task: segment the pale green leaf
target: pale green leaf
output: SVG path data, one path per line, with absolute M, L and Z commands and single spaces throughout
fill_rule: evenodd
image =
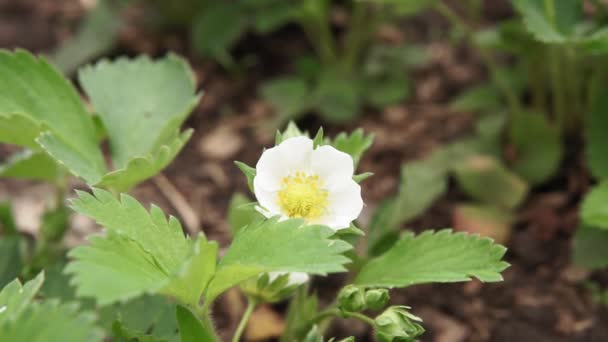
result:
M 14 280 L 0 290 L 0 308 L 2 308 L 2 314 L 0 314 L 0 327 L 13 320 L 16 320 L 30 305 L 44 282 L 44 274 L 40 273 L 32 280 L 22 285 L 18 279 Z
M 264 221 L 242 228 L 218 265 L 217 273 L 211 282 L 206 297 L 211 300 L 229 288 L 249 278 L 264 272 L 274 271 L 295 272 L 304 272 L 314 274 L 324 274 L 345 271 L 344 264 L 350 261 L 341 254 L 352 248 L 349 244 L 343 241 L 329 239 L 335 232 L 324 226 L 305 226 L 304 221 L 294 219 L 278 222 L 278 217 Z
M 35 140 L 43 129 L 41 123 L 35 119 L 23 114 L 13 113 L 0 113 L 0 141 L 6 143 L 24 146 L 33 149 L 39 149 L 39 147 Z
M 572 257 L 575 264 L 592 269 L 600 269 L 608 266 L 608 244 L 608 230 L 585 225 L 581 225 L 577 230 L 574 237 L 573 253 Z
M 95 185 L 111 189 L 117 192 L 125 192 L 135 185 L 155 175 L 171 163 L 171 162 L 187 142 L 191 136 L 193 131 L 189 129 L 183 132 L 178 136 L 166 145 L 162 145 L 158 150 L 145 156 L 136 156 L 130 159 L 125 167 L 105 174 L 102 179 Z
M 420 215 L 432 205 L 447 189 L 448 180 L 447 173 L 447 168 L 443 159 L 443 153 L 436 153 L 424 160 L 411 162 L 404 164 L 401 170 L 401 177 L 399 189 L 395 197 L 386 200 L 381 204 L 373 215 L 369 231 L 368 251 L 374 256 L 382 251 L 386 244 L 394 243 L 396 233 L 402 224 Z
M 10 129 L 0 128 L 0 141 L 21 144 L 31 148 L 35 147 L 35 143 L 31 140 L 37 137 L 45 130 L 66 145 L 61 149 L 70 151 L 69 156 L 77 156 L 87 163 L 87 169 L 95 170 L 94 174 L 103 174 L 105 167 L 102 155 L 97 145 L 94 125 L 91 117 L 84 107 L 79 95 L 70 83 L 58 72 L 44 60 L 33 56 L 27 52 L 20 50 L 14 53 L 0 50 L 0 82 L 9 85 L 0 89 L 0 127 L 10 127 Z M 17 136 L 15 132 L 21 132 L 17 129 L 25 128 L 22 135 Z M 60 159 L 66 165 L 68 161 Z
M 255 208 L 256 203 L 251 201 L 251 200 L 241 193 L 235 193 L 232 197 L 229 204 L 227 217 L 231 232 L 233 236 L 236 235 L 241 228 L 257 220 L 263 219 L 263 217 Z
M 193 72 L 185 61 L 175 55 L 171 54 L 164 58 L 154 61 L 145 56 L 134 59 L 121 58 L 111 62 L 106 60 L 80 70 L 79 79 L 93 106 L 104 124 L 108 134 L 114 167 L 117 169 L 126 168 L 133 158 L 156 153 L 164 145 L 174 145 L 175 133 L 199 100 L 199 96 L 195 95 L 195 80 Z
M 282 122 L 292 119 L 303 113 L 311 107 L 310 98 L 310 91 L 308 86 L 304 80 L 299 78 L 291 77 L 289 78 L 282 78 L 269 81 L 262 85 L 261 94 L 263 98 L 276 108 L 277 114 Z
M 465 160 L 456 167 L 455 171 L 457 180 L 459 184 L 466 193 L 473 198 L 483 202 L 505 208 L 516 208 L 525 198 L 528 191 L 528 185 L 518 176 L 507 169 L 493 157 L 481 155 L 476 155 Z
M 485 282 L 494 282 L 502 280 L 501 272 L 508 267 L 507 263 L 501 260 L 507 249 L 494 243 L 489 239 L 463 233 L 454 233 L 449 230 L 442 230 L 438 232 L 427 231 L 417 236 L 410 232 L 405 233 L 399 241 L 387 252 L 364 265 L 355 281 L 356 285 L 386 287 L 405 287 L 417 284 L 437 282 L 455 282 L 471 280 L 473 277 Z
M 510 123 L 511 140 L 516 150 L 516 158 L 513 168 L 519 175 L 532 184 L 540 184 L 552 177 L 557 170 L 561 161 L 563 152 L 562 149 L 561 139 L 557 130 L 551 127 L 545 116 L 537 113 L 532 113 L 522 112 L 512 116 Z
M 363 130 L 359 128 L 349 134 L 343 132 L 339 134 L 331 141 L 328 142 L 337 149 L 348 154 L 352 157 L 356 167 L 364 153 L 370 148 L 373 143 L 374 138 L 375 137 L 371 134 L 366 135 Z
M 18 341 L 37 342 L 60 341 L 84 341 L 99 342 L 103 341 L 103 332 L 94 326 L 95 315 L 91 313 L 78 313 L 78 304 L 61 304 L 57 301 L 53 300 L 31 306 L 26 309 L 21 316 L 13 321 L 0 325 L 0 340 L 5 341 Z
M 0 165 L 0 177 L 19 178 L 25 179 L 40 180 L 51 182 L 57 182 L 64 176 L 58 164 L 45 153 L 41 152 L 36 152 L 29 150 L 24 150 L 15 154 L 14 154 L 4 163 Z
M 61 70 L 65 73 L 69 74 L 76 70 L 79 66 L 104 53 L 108 52 L 116 43 L 121 24 L 121 17 L 119 11 L 125 2 L 99 1 L 91 11 L 86 14 L 74 36 L 59 46 L 52 56 L 52 61 Z
M 603 229 L 608 229 L 608 181 L 605 181 L 594 187 L 591 191 L 587 193 L 582 203 L 580 214 L 582 220 L 584 224 Z
M 237 161 L 235 161 L 236 166 L 241 170 L 246 177 L 247 179 L 247 183 L 249 188 L 252 192 L 254 191 L 253 182 L 257 172 L 255 168 L 251 167 L 244 163 Z
M 94 196 L 83 192 L 78 192 L 79 198 L 72 200 L 72 207 L 77 211 L 94 219 L 106 229 L 106 236 L 97 236 L 90 239 L 90 245 L 78 247 L 70 252 L 70 256 L 74 259 L 65 270 L 72 275 L 79 295 L 94 297 L 101 305 L 133 298 L 145 293 L 161 293 L 189 304 L 200 296 L 213 273 L 217 245 L 208 242 L 202 237 L 194 243 L 185 237 L 180 224 L 174 217 L 167 218 L 160 208 L 152 206 L 149 212 L 133 198 L 127 195 L 122 195 L 120 201 L 107 191 L 94 189 Z M 109 283 L 103 279 L 120 279 Z
M 51 132 L 48 131 L 41 134 L 36 141 L 57 163 L 64 167 L 73 174 L 83 179 L 89 184 L 96 184 L 101 178 L 106 171 L 104 164 L 97 164 L 95 155 L 84 155 L 73 146 L 66 140 Z

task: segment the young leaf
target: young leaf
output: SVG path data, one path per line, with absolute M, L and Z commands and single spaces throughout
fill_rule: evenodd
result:
M 116 169 L 125 168 L 133 159 L 157 152 L 161 146 L 172 144 L 176 136 L 176 132 L 201 97 L 195 95 L 195 80 L 194 73 L 183 59 L 171 54 L 163 59 L 154 62 L 146 56 L 130 59 L 121 58 L 111 62 L 106 60 L 79 70 L 79 79 L 92 104 L 105 126 L 110 142 L 113 164 Z
M 187 142 L 192 134 L 192 130 L 188 129 L 172 140 L 165 145 L 163 145 L 156 151 L 144 156 L 138 156 L 131 159 L 125 167 L 105 174 L 102 178 L 96 185 L 102 187 L 108 188 L 118 192 L 128 191 L 133 186 L 155 175 L 171 163 L 171 162 Z
M 373 143 L 374 137 L 372 134 L 365 135 L 363 130 L 359 128 L 349 134 L 343 132 L 338 135 L 329 143 L 337 149 L 348 154 L 352 157 L 356 168 L 363 154 L 370 148 Z
M 405 287 L 413 285 L 434 282 L 456 282 L 469 280 L 473 277 L 485 282 L 494 282 L 502 280 L 500 272 L 507 268 L 508 264 L 501 260 L 506 251 L 504 247 L 494 244 L 491 239 L 463 233 L 454 233 L 449 230 L 442 230 L 438 232 L 427 231 L 417 236 L 410 232 L 405 233 L 399 241 L 387 252 L 364 265 L 355 281 L 356 285 L 386 287 Z
M 608 181 L 605 181 L 594 187 L 591 191 L 587 193 L 583 201 L 580 214 L 583 223 L 587 225 L 603 229 L 608 229 Z
M 572 258 L 575 264 L 592 269 L 598 269 L 608 267 L 608 245 L 608 230 L 590 226 L 584 224 L 577 229 L 574 239 L 573 254 Z
M 229 288 L 247 279 L 262 273 L 272 271 L 295 272 L 304 272 L 314 274 L 323 274 L 341 272 L 345 270 L 343 265 L 350 261 L 341 254 L 352 248 L 349 244 L 343 241 L 329 239 L 335 232 L 324 226 L 305 226 L 302 220 L 292 219 L 280 222 L 275 218 L 259 222 L 240 230 L 218 266 L 217 273 L 211 282 L 206 294 L 207 300 L 211 300 Z
M 608 146 L 608 121 L 608 98 L 605 94 L 605 90 L 594 93 L 592 105 L 585 117 L 584 131 L 586 146 L 586 153 L 587 163 L 591 172 L 596 178 L 603 179 L 608 178 L 608 156 L 606 152 L 606 146 Z
M 212 274 L 217 246 L 201 237 L 194 243 L 184 236 L 180 223 L 173 216 L 168 220 L 158 207 L 152 205 L 150 213 L 134 199 L 127 195 L 123 195 L 120 201 L 104 190 L 94 189 L 94 196 L 83 192 L 78 192 L 79 198 L 72 201 L 72 207 L 77 211 L 94 219 L 106 229 L 106 236 L 91 237 L 91 245 L 78 247 L 69 253 L 74 259 L 65 270 L 74 275 L 73 282 L 77 287 L 78 295 L 95 297 L 101 305 L 135 297 L 145 293 L 160 293 L 176 298 L 189 305 L 193 299 L 199 297 Z M 120 281 L 108 283 L 103 279 L 120 279 Z
M 516 175 L 511 172 L 507 169 L 495 159 L 488 156 L 479 155 L 468 158 L 455 169 L 456 174 L 456 178 L 461 187 L 472 197 L 483 202 L 506 208 L 515 208 L 524 200 L 528 190 L 528 185 Z
M 181 338 L 181 342 L 213 342 L 219 340 L 214 335 L 214 333 L 205 327 L 202 323 L 189 309 L 182 306 L 177 306 L 177 311 L 176 311 L 179 328 Z
M 298 116 L 310 108 L 310 92 L 306 83 L 303 79 L 297 78 L 282 78 L 269 81 L 264 84 L 261 89 L 261 94 L 263 98 L 276 108 L 277 113 L 281 122 L 285 122 Z
M 0 83 L 10 85 L 0 90 L 0 127 L 6 127 L 0 129 L 0 141 L 19 144 L 32 148 L 40 148 L 33 140 L 44 131 L 66 145 L 63 149 L 68 149 L 72 154 L 86 161 L 88 168 L 95 170 L 94 175 L 104 174 L 105 166 L 101 152 L 98 148 L 95 136 L 95 129 L 91 117 L 84 107 L 78 94 L 68 81 L 47 62 L 21 50 L 12 53 L 0 50 Z M 69 161 L 61 159 L 59 161 L 67 164 Z
M 202 11 L 194 20 L 191 33 L 192 41 L 192 45 L 199 54 L 219 59 L 222 63 L 226 64 L 231 62 L 231 58 L 228 51 L 243 33 L 245 29 L 246 18 L 245 17 L 246 13 L 238 5 L 229 3 L 219 2 L 213 2 Z
M 24 150 L 14 154 L 3 164 L 0 164 L 0 177 L 21 178 L 26 179 L 47 181 L 53 183 L 59 181 L 63 174 L 59 165 L 45 153 L 41 152 L 35 152 L 31 150 Z
M 537 113 L 522 112 L 513 115 L 510 124 L 511 142 L 515 145 L 517 158 L 513 166 L 514 170 L 526 180 L 532 184 L 540 184 L 550 178 L 557 171 L 563 155 L 561 140 L 558 132 L 549 123 L 545 116 Z
M 259 219 L 263 219 L 263 217 L 255 208 L 255 203 L 253 203 L 247 197 L 240 193 L 235 193 L 231 199 L 228 208 L 228 223 L 230 227 L 230 230 L 233 236 L 237 235 L 239 230 L 243 227 Z

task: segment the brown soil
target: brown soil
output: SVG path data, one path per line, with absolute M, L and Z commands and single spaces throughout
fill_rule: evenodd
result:
M 608 281 L 607 273 L 589 274 L 570 265 L 571 236 L 577 222 L 576 213 L 578 201 L 589 181 L 578 154 L 573 153 L 555 181 L 534 191 L 521 210 L 508 247 L 507 259 L 512 265 L 504 274 L 504 283 L 482 284 L 476 281 L 463 284 L 420 286 L 393 292 L 392 303 L 409 305 L 424 319 L 427 330 L 421 341 L 455 342 L 460 341 L 561 341 L 608 341 L 608 310 L 591 299 L 591 295 L 582 284 L 589 277 L 606 285 Z M 245 178 L 234 165 L 233 159 L 253 165 L 264 147 L 272 144 L 272 135 L 265 124 L 272 115 L 272 109 L 255 94 L 259 82 L 289 69 L 286 56 L 308 49 L 304 39 L 297 29 L 290 28 L 269 37 L 247 37 L 237 48 L 238 54 L 259 53 L 256 64 L 246 74 L 230 75 L 212 63 L 203 61 L 192 54 L 186 36 L 180 32 L 162 33 L 145 31 L 132 22 L 123 29 L 119 46 L 111 55 L 147 53 L 161 55 L 168 50 L 175 50 L 189 58 L 198 75 L 200 87 L 205 93 L 203 100 L 184 126 L 195 128 L 195 135 L 164 174 L 191 206 L 206 234 L 225 247 L 231 239 L 224 218 L 229 199 L 236 190 L 248 194 Z M 431 54 L 430 62 L 415 72 L 415 95 L 408 103 L 387 108 L 381 112 L 368 110 L 359 121 L 345 126 L 328 125 L 313 115 L 299 123 L 313 133 L 321 124 L 329 134 L 360 127 L 376 136 L 375 144 L 362 161 L 360 170 L 374 172 L 375 176 L 364 182 L 363 193 L 367 206 L 361 220 L 366 221 L 377 204 L 396 190 L 401 163 L 424 156 L 440 145 L 466 135 L 471 131 L 473 115 L 469 113 L 453 113 L 446 104 L 454 94 L 484 77 L 479 61 L 467 49 L 456 49 L 445 41 L 432 40 L 428 28 L 440 19 L 431 15 L 404 26 L 404 31 L 418 41 L 425 41 Z M 39 52 L 49 51 L 72 32 L 74 24 L 84 12 L 77 1 L 0 0 L 0 48 L 22 47 Z M 453 205 L 465 197 L 454 188 L 422 217 L 407 225 L 415 230 L 450 227 Z M 243 306 L 238 294 L 230 292 L 218 306 L 216 322 L 226 332 L 235 328 L 235 320 Z M 179 218 L 179 213 L 155 181 L 147 181 L 132 192 L 144 203 L 156 203 Z M 337 320 L 330 331 L 337 337 L 357 334 L 357 341 L 371 340 L 369 332 L 353 323 Z M 322 298 L 329 298 L 340 285 L 341 277 L 333 276 L 316 282 Z M 24 182 L 1 181 L 0 188 L 15 194 L 32 185 Z M 488 13 L 489 19 L 509 15 L 508 7 L 499 1 Z M 284 305 L 272 308 L 280 314 Z M 9 150 L 3 147 L 1 155 L 6 156 Z M 136 12 L 128 14 L 137 22 Z

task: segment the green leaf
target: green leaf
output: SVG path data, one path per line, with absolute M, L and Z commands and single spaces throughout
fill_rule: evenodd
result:
M 213 272 L 209 267 L 215 264 L 215 253 L 218 247 L 213 243 L 208 243 L 203 236 L 194 243 L 185 237 L 180 223 L 173 217 L 167 219 L 161 209 L 153 205 L 149 212 L 134 199 L 127 195 L 122 195 L 120 201 L 105 190 L 94 189 L 94 196 L 83 192 L 78 192 L 79 198 L 72 200 L 72 206 L 74 210 L 92 218 L 106 229 L 106 236 L 95 236 L 90 239 L 91 245 L 78 247 L 69 253 L 73 260 L 65 270 L 74 275 L 73 282 L 77 287 L 78 295 L 94 297 L 102 305 L 136 297 L 144 293 L 159 293 L 174 297 L 187 304 L 200 295 Z M 122 280 L 109 283 L 103 279 L 119 279 Z
M 378 2 L 392 6 L 395 9 L 397 14 L 402 15 L 414 15 L 419 13 L 425 10 L 433 5 L 438 0 L 382 0 Z
M 187 308 L 181 306 L 177 306 L 177 311 L 176 311 L 180 334 L 181 338 L 181 342 L 210 342 L 217 341 L 217 339 L 212 332 L 208 330 L 196 316 Z
M 371 172 L 363 172 L 365 173 L 355 175 L 353 176 L 353 180 L 354 180 L 358 183 L 360 183 L 372 176 L 375 175 Z
M 18 235 L 13 235 L 0 238 L 0 287 L 3 287 L 19 275 L 23 266 L 23 262 L 22 251 L 25 246 L 25 241 Z
M 416 217 L 428 209 L 447 189 L 447 170 L 441 154 L 437 153 L 424 160 L 411 162 L 404 164 L 401 170 L 401 179 L 399 189 L 396 196 L 383 202 L 374 214 L 370 225 L 368 249 L 372 255 L 376 255 L 383 250 L 385 243 L 394 243 L 394 236 L 401 224 Z
M 370 148 L 373 143 L 374 137 L 372 134 L 365 135 L 364 130 L 360 128 L 348 134 L 344 132 L 337 135 L 333 140 L 328 142 L 337 149 L 350 155 L 353 159 L 355 166 L 356 167 L 364 153 Z
M 301 114 L 309 109 L 312 104 L 310 102 L 310 91 L 306 82 L 302 79 L 293 77 L 282 78 L 269 81 L 263 84 L 261 90 L 261 96 L 273 106 L 274 106 L 281 122 L 284 122 L 297 117 Z
M 0 308 L 4 308 L 2 313 L 0 316 L 0 327 L 4 326 L 6 323 L 16 319 L 25 311 L 32 302 L 44 281 L 44 274 L 40 273 L 32 280 L 22 285 L 18 279 L 14 280 L 0 290 Z
M 511 141 L 516 149 L 516 160 L 513 166 L 514 170 L 526 180 L 532 184 L 540 184 L 552 177 L 557 170 L 561 161 L 563 154 L 561 140 L 558 132 L 549 123 L 545 116 L 535 113 L 522 112 L 511 116 L 510 125 Z
M 52 58 L 53 64 L 57 65 L 60 70 L 67 74 L 72 73 L 81 65 L 92 59 L 105 53 L 112 49 L 116 43 L 121 24 L 120 10 L 127 1 L 121 2 L 103 1 L 97 3 L 93 9 L 89 11 L 83 19 L 74 37 L 68 40 L 64 43 L 53 53 Z
M 272 271 L 295 272 L 304 272 L 312 274 L 325 274 L 345 271 L 344 264 L 350 261 L 342 253 L 353 248 L 345 241 L 329 239 L 335 232 L 324 226 L 304 226 L 304 221 L 295 219 L 278 222 L 278 217 L 253 224 L 241 229 L 219 264 L 216 275 L 211 282 L 206 294 L 207 300 L 211 300 L 229 288 L 247 279 L 262 273 Z
M 312 100 L 319 110 L 327 120 L 337 123 L 350 121 L 359 116 L 361 107 L 361 86 L 360 82 L 352 77 L 346 76 L 338 72 L 331 70 L 325 70 L 321 75 L 315 88 L 312 95 Z
M 24 150 L 15 154 L 14 154 L 4 163 L 0 165 L 0 177 L 19 178 L 26 179 L 47 181 L 53 183 L 60 181 L 64 175 L 57 163 L 45 153 L 41 152 L 35 152 L 31 150 Z
M 564 43 L 569 39 L 582 15 L 582 2 L 577 0 L 513 0 L 512 2 L 514 7 L 522 16 L 527 29 L 537 40 L 546 43 Z
M 456 111 L 471 112 L 494 110 L 500 107 L 502 103 L 500 93 L 497 88 L 490 84 L 482 84 L 482 85 L 471 87 L 456 96 L 450 103 L 450 108 Z
M 101 308 L 100 313 L 100 320 L 105 323 L 104 326 L 108 331 L 112 331 L 115 338 L 123 338 L 129 341 L 136 337 L 140 342 L 147 341 L 167 341 L 176 342 L 180 339 L 177 330 L 177 321 L 175 317 L 175 311 L 176 305 L 165 298 L 158 296 L 143 296 L 123 303 Z
M 608 181 L 604 181 L 595 187 L 585 195 L 581 207 L 580 215 L 583 223 L 587 225 L 603 229 L 608 229 Z
M 585 118 L 584 131 L 586 146 L 586 155 L 587 163 L 591 172 L 596 178 L 603 179 L 608 178 L 608 156 L 606 152 L 606 146 L 608 146 L 608 121 L 608 100 L 603 89 L 594 94 L 592 104 L 590 109 L 586 114 Z
M 79 79 L 93 106 L 104 124 L 109 137 L 113 163 L 116 169 L 124 168 L 136 157 L 140 157 L 155 153 L 164 145 L 174 145 L 176 132 L 198 101 L 200 97 L 195 94 L 195 80 L 193 72 L 185 61 L 175 55 L 171 54 L 160 60 L 154 61 L 144 55 L 135 59 L 120 58 L 112 62 L 105 60 L 94 65 L 83 68 L 79 71 Z
M 507 169 L 495 159 L 489 156 L 477 155 L 467 159 L 456 168 L 456 178 L 459 184 L 467 194 L 473 198 L 483 202 L 505 208 L 516 208 L 525 198 L 528 191 L 528 185 L 516 175 L 511 172 Z
M 157 151 L 144 156 L 133 157 L 124 168 L 110 172 L 103 176 L 101 180 L 96 185 L 111 189 L 117 192 L 125 192 L 135 185 L 155 175 L 171 163 L 172 161 L 191 137 L 193 130 L 188 129 L 175 138 L 166 145 L 162 145 Z
M 228 206 L 228 211 L 227 218 L 230 229 L 233 236 L 237 235 L 239 230 L 247 225 L 263 218 L 263 217 L 255 208 L 256 202 L 252 203 L 250 199 L 241 193 L 235 193 L 232 197 Z
M 249 189 L 253 192 L 254 190 L 253 184 L 253 180 L 255 177 L 257 172 L 255 168 L 251 167 L 244 163 L 237 161 L 235 161 L 236 166 L 242 171 L 245 176 L 246 176 Z
M 600 269 L 608 266 L 608 244 L 608 230 L 582 224 L 577 230 L 574 237 L 573 255 L 572 257 L 575 264 L 592 269 Z
M 20 144 L 27 147 L 34 148 L 38 145 L 32 140 L 39 136 L 43 131 L 61 141 L 66 145 L 62 149 L 71 151 L 71 155 L 75 155 L 84 160 L 95 174 L 103 174 L 105 166 L 101 152 L 98 147 L 95 137 L 95 129 L 91 117 L 84 107 L 79 95 L 70 83 L 58 72 L 44 60 L 37 58 L 22 50 L 12 53 L 2 50 L 0 54 L 0 83 L 11 85 L 0 89 L 0 127 L 10 127 L 10 129 L 0 128 L 0 141 Z M 59 161 L 67 164 L 66 160 L 60 159 Z
M 13 215 L 12 206 L 10 202 L 6 201 L 7 202 L 0 202 L 0 232 L 6 236 L 17 235 L 18 233 L 16 224 L 15 219 Z
M 405 287 L 417 284 L 436 282 L 452 282 L 467 281 L 474 277 L 485 282 L 494 282 L 502 280 L 501 272 L 508 267 L 507 263 L 501 260 L 507 249 L 495 244 L 489 239 L 463 233 L 454 233 L 449 230 L 442 230 L 438 232 L 427 231 L 417 236 L 410 232 L 405 233 L 399 241 L 386 253 L 373 259 L 364 266 L 355 281 L 357 285 L 380 287 Z
M 204 56 L 208 56 L 219 59 L 223 62 L 228 62 L 229 58 L 228 51 L 244 32 L 246 20 L 245 15 L 241 8 L 233 4 L 220 2 L 214 2 L 213 6 L 209 6 L 202 11 L 194 20 L 191 34 L 193 46 L 197 52 Z

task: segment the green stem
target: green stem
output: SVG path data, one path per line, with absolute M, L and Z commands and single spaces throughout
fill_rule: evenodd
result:
M 235 333 L 233 337 L 232 342 L 239 342 L 242 335 L 244 331 L 248 321 L 253 311 L 257 305 L 257 301 L 249 297 L 248 298 L 248 304 Z
M 512 88 L 508 81 L 501 75 L 498 62 L 493 54 L 488 50 L 477 44 L 473 38 L 474 34 L 474 30 L 457 14 L 448 6 L 441 2 L 437 2 L 435 6 L 436 10 L 452 23 L 455 26 L 459 27 L 466 35 L 471 45 L 475 47 L 478 51 L 480 56 L 488 69 L 492 80 L 502 92 L 506 99 L 512 113 L 516 113 L 521 112 L 522 106 L 516 93 Z
M 554 46 L 550 48 L 549 62 L 553 104 L 553 109 L 555 113 L 555 118 L 559 132 L 563 135 L 566 129 L 567 112 L 566 103 L 566 90 L 565 83 L 562 78 L 564 70 L 562 70 L 561 55 L 560 47 Z
M 350 312 L 342 312 L 341 310 L 334 308 L 323 311 L 309 321 L 312 325 L 323 321 L 326 319 L 333 317 L 339 317 L 356 319 L 368 324 L 371 326 L 374 326 L 374 320 L 366 315 L 360 313 Z
M 329 15 L 330 10 L 328 1 L 312 0 L 306 0 L 302 8 L 302 14 L 299 21 L 303 29 L 309 40 L 315 49 L 321 61 L 325 64 L 331 64 L 336 58 L 336 50 L 333 36 L 331 30 Z
M 357 62 L 361 57 L 361 53 L 366 42 L 374 31 L 373 27 L 372 9 L 365 1 L 354 1 L 352 16 L 347 34 L 345 40 L 345 53 L 344 58 L 346 70 L 352 71 Z

